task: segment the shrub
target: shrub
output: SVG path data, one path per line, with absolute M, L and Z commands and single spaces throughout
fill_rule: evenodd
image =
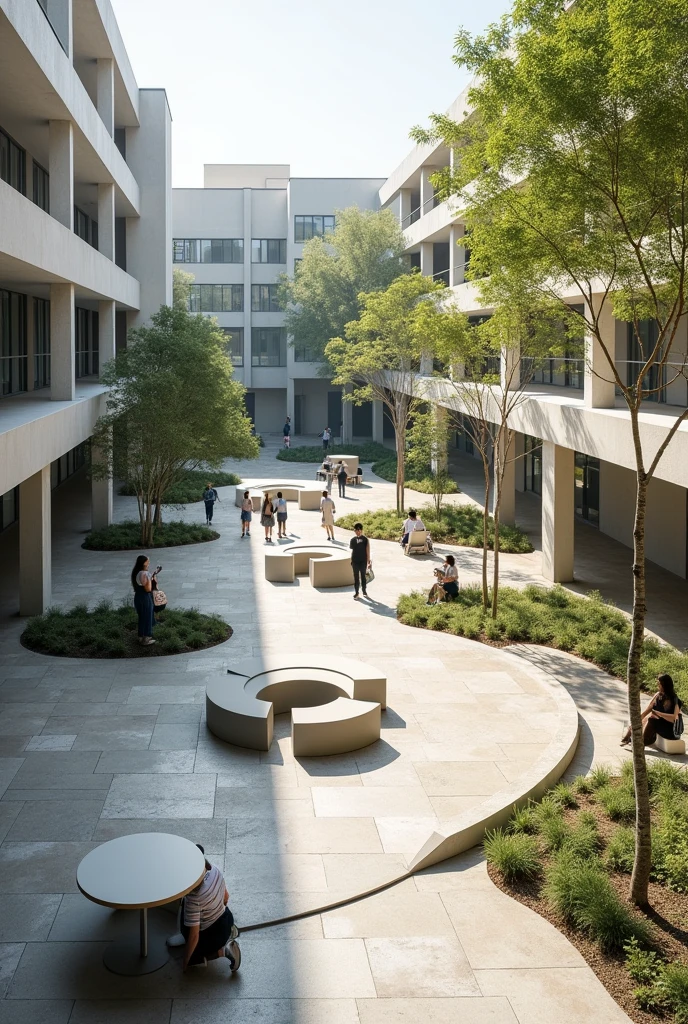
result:
M 628 873 L 632 871 L 635 853 L 635 835 L 633 829 L 626 827 L 621 827 L 616 829 L 607 843 L 605 861 L 608 868 L 613 871 Z
M 139 521 L 128 520 L 88 533 L 81 547 L 91 550 L 109 551 L 128 550 L 143 550 L 140 540 L 141 532 Z M 170 521 L 155 528 L 152 543 L 145 546 L 147 549 L 206 542 L 218 539 L 219 535 L 216 531 L 202 524 L 190 523 L 179 521 Z
M 534 808 L 531 804 L 518 809 L 516 807 L 509 823 L 509 831 L 517 833 L 531 834 L 537 832 L 537 821 Z
M 678 962 L 674 962 L 665 966 L 656 985 L 657 990 L 660 996 L 673 1012 L 676 1024 L 688 1024 L 688 966 Z
M 551 791 L 552 798 L 564 808 L 575 808 L 577 804 L 572 786 L 560 781 Z
M 594 790 L 590 779 L 583 775 L 578 775 L 574 780 L 572 785 L 574 792 L 581 795 L 590 793 Z
M 662 792 L 681 792 L 688 791 L 688 772 L 670 761 L 662 759 L 657 759 L 648 764 L 647 771 L 650 791 L 653 795 Z
M 432 504 L 418 507 L 419 514 L 436 543 L 448 543 L 471 547 L 482 547 L 482 511 L 473 505 L 443 505 L 439 519 Z M 374 539 L 399 541 L 404 516 L 391 509 L 382 509 L 348 514 L 337 519 L 337 525 L 352 530 L 356 521 L 361 521 L 366 535 Z M 532 547 L 526 535 L 518 527 L 501 526 L 500 531 L 500 550 L 506 553 L 531 552 Z M 514 639 L 520 639 L 523 628 L 520 618 L 516 612 L 512 612 L 509 621 L 510 629 L 515 632 Z M 490 531 L 494 527 L 490 519 Z
M 549 852 L 555 852 L 560 850 L 569 840 L 571 836 L 571 829 L 562 817 L 547 817 L 540 821 L 538 827 L 538 831 L 545 850 Z
M 631 822 L 635 819 L 636 809 L 636 803 L 634 793 L 622 785 L 606 785 L 597 790 L 594 798 L 601 804 L 609 818 L 613 821 Z
M 650 985 L 657 979 L 662 967 L 662 960 L 655 951 L 642 949 L 636 937 L 632 937 L 623 947 L 626 954 L 625 965 L 632 980 L 643 985 Z
M 208 481 L 212 481 L 215 487 L 229 486 L 239 484 L 242 480 L 234 473 L 217 472 L 209 469 L 187 470 L 181 478 L 170 486 L 163 496 L 163 504 L 186 504 L 202 500 L 202 495 Z M 135 495 L 135 489 L 130 483 L 126 482 L 119 489 L 120 495 Z
M 405 487 L 426 494 L 435 494 L 435 484 L 431 475 L 431 469 L 429 465 L 425 468 L 412 470 L 407 466 L 405 476 Z M 397 459 L 387 451 L 385 457 L 374 462 L 371 469 L 374 474 L 390 482 L 395 482 L 397 473 Z M 459 489 L 456 482 L 446 476 L 441 490 L 443 494 L 458 493 Z
M 353 443 L 344 447 L 330 443 L 327 454 L 334 455 L 357 455 L 361 463 L 368 463 L 395 456 L 392 450 L 376 442 L 367 442 L 363 443 Z M 323 450 L 322 445 L 305 446 L 297 446 L 288 449 L 282 448 L 276 453 L 276 458 L 281 461 L 300 463 L 321 463 L 323 458 Z
M 483 846 L 488 863 L 494 866 L 502 875 L 507 882 L 519 878 L 532 878 L 540 873 L 541 865 L 536 840 L 531 836 L 521 833 L 509 834 L 500 829 L 491 832 L 487 832 L 484 840 Z
M 539 830 L 543 823 L 552 820 L 563 820 L 563 807 L 548 793 L 539 804 L 535 804 L 534 813 L 538 829 Z
M 565 848 L 574 856 L 581 859 L 589 859 L 597 856 L 601 843 L 599 832 L 596 825 L 579 820 L 578 826 L 569 833 L 564 842 Z
M 652 985 L 643 985 L 633 990 L 633 994 L 640 1009 L 650 1013 L 657 1013 L 661 1011 L 665 1005 L 665 1003 L 656 986 Z
M 610 769 L 603 765 L 595 765 L 591 771 L 588 778 L 593 790 L 596 790 L 608 785 L 611 780 L 612 776 Z

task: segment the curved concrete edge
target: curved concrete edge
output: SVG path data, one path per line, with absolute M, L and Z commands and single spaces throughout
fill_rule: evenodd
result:
M 580 726 L 577 708 L 571 695 L 559 682 L 550 679 L 540 670 L 535 670 L 557 704 L 559 723 L 555 734 L 547 748 L 529 770 L 510 787 L 495 794 L 479 806 L 480 818 L 474 819 L 475 809 L 471 809 L 456 817 L 442 833 L 434 832 L 411 861 L 409 870 L 413 873 L 464 852 L 480 843 L 486 831 L 504 826 L 511 816 L 514 808 L 525 805 L 529 800 L 538 799 L 559 780 L 574 757 L 578 743 Z

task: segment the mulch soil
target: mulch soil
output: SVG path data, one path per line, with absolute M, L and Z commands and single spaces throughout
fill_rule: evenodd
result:
M 582 933 L 572 928 L 550 909 L 542 894 L 542 879 L 523 880 L 506 883 L 499 872 L 488 864 L 489 876 L 495 885 L 509 896 L 529 907 L 551 923 L 576 947 L 610 994 L 631 1019 L 638 1024 L 656 1024 L 661 1020 L 671 1019 L 671 1015 L 646 1012 L 638 1007 L 632 991 L 638 986 L 630 977 L 625 967 L 624 956 L 603 953 L 597 945 Z M 649 889 L 649 909 L 646 913 L 636 912 L 650 922 L 654 944 L 658 953 L 668 961 L 679 960 L 688 965 L 688 893 L 675 892 L 660 884 L 651 881 Z M 601 807 L 586 795 L 577 796 L 579 809 L 565 811 L 565 818 L 573 824 L 580 810 L 591 810 L 596 816 L 601 836 L 605 843 L 618 826 L 607 818 Z M 610 881 L 622 899 L 628 900 L 630 876 L 622 873 L 610 873 Z M 542 860 L 546 866 L 550 859 L 545 856 Z

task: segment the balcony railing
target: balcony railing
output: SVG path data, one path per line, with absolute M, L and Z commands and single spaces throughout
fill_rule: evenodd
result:
M 402 219 L 401 224 L 402 229 L 406 229 L 432 209 L 440 205 L 442 200 L 434 194 L 433 196 L 411 212 L 408 216 Z
M 522 382 L 537 384 L 544 384 L 580 390 L 584 388 L 584 370 L 585 364 L 582 358 L 551 357 L 538 362 L 534 369 L 535 360 L 528 358 L 522 358 Z
M 688 407 L 688 355 L 685 361 L 675 361 L 667 362 L 662 365 L 656 364 L 650 367 L 643 380 L 643 389 L 651 392 L 644 400 L 664 404 Z M 634 385 L 645 362 L 644 360 L 615 360 L 621 377 L 626 377 L 626 382 L 629 387 Z M 621 394 L 620 390 L 617 386 L 616 393 Z M 621 368 L 626 367 L 625 375 Z

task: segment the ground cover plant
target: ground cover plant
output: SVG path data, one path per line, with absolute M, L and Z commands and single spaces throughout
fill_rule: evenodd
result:
M 188 470 L 163 493 L 162 504 L 184 504 L 202 501 L 202 495 L 208 481 L 212 482 L 215 488 L 240 484 L 241 480 L 235 473 L 214 472 L 210 470 Z M 119 489 L 120 495 L 135 496 L 136 492 L 134 485 L 125 482 Z
M 133 550 L 142 550 L 139 522 L 128 520 L 88 533 L 82 545 L 85 549 L 104 551 Z M 218 539 L 219 535 L 216 531 L 202 524 L 190 523 L 179 521 L 172 521 L 158 525 L 150 542 L 145 548 L 158 548 L 206 542 Z
M 390 457 L 390 450 L 381 444 L 372 442 L 354 443 L 344 446 L 330 443 L 327 452 L 330 456 L 345 455 L 357 455 L 360 463 L 368 463 Z M 325 454 L 321 443 L 320 445 L 300 446 L 279 449 L 275 458 L 282 461 L 302 463 L 321 463 Z
M 455 544 L 460 546 L 481 547 L 483 542 L 483 529 L 482 510 L 472 505 L 447 505 L 442 506 L 441 515 L 439 519 L 432 505 L 419 506 L 417 510 L 427 528 L 431 533 L 434 542 Z M 336 520 L 336 524 L 346 529 L 352 529 L 355 522 L 362 522 L 365 535 L 373 539 L 400 540 L 402 525 L 405 517 L 391 509 L 348 514 Z M 518 527 L 503 527 L 501 528 L 500 545 L 502 551 L 524 553 L 534 550 L 528 538 Z
M 454 602 L 427 606 L 425 592 L 414 592 L 400 596 L 397 606 L 398 619 L 407 625 L 447 632 L 490 643 L 505 644 L 523 642 L 546 645 L 572 653 L 592 662 L 621 679 L 625 678 L 632 623 L 619 610 L 604 601 L 596 591 L 584 596 L 575 595 L 558 586 L 547 588 L 530 585 L 523 590 L 502 586 L 498 613 L 495 619 L 483 609 L 481 589 L 471 586 L 463 587 Z M 640 670 L 643 687 L 654 692 L 657 674 L 668 673 L 673 677 L 677 691 L 684 701 L 688 701 L 688 653 L 646 637 L 643 647 Z
M 158 614 L 154 632 L 155 645 L 141 646 L 137 640 L 137 616 L 132 599 L 114 608 L 109 601 L 100 602 L 91 612 L 85 604 L 79 604 L 68 610 L 50 609 L 46 614 L 30 619 L 21 637 L 24 646 L 41 654 L 86 658 L 110 658 L 143 657 L 177 654 L 204 649 L 222 643 L 232 635 L 232 628 L 217 615 L 207 615 L 193 609 L 168 609 Z
M 638 1024 L 651 1024 L 659 1019 L 676 1024 L 688 1023 L 688 770 L 656 757 L 648 765 L 651 802 L 653 856 L 649 908 L 644 914 L 629 902 L 627 878 L 633 868 L 635 840 L 633 828 L 617 822 L 610 793 L 622 794 L 619 799 L 635 802 L 632 763 L 628 760 L 616 777 L 604 766 L 576 779 L 571 785 L 559 784 L 541 800 L 515 810 L 507 826 L 487 834 L 483 843 L 491 879 L 502 889 L 555 924 L 580 951 L 621 1007 Z
M 437 485 L 433 479 L 430 466 L 409 465 L 406 469 L 405 476 L 405 485 L 409 489 L 428 494 L 433 494 Z M 395 482 L 397 477 L 397 458 L 387 450 L 386 455 L 374 462 L 371 468 L 376 475 L 389 482 Z M 452 479 L 447 476 L 443 486 L 444 493 L 459 493 L 459 487 Z

